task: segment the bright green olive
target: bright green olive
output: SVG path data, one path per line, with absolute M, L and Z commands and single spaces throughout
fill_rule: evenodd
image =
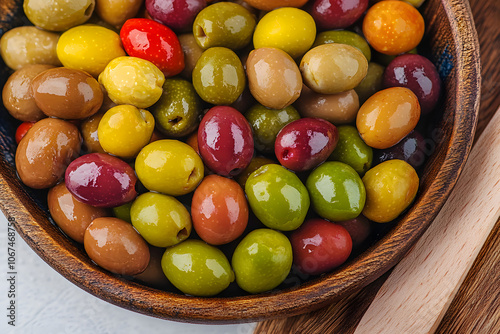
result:
M 171 247 L 167 248 L 161 260 L 161 264 L 164 274 L 173 285 L 184 293 L 197 296 L 210 296 L 215 295 L 225 290 L 234 279 L 234 275 L 229 262 L 223 252 L 217 248 L 199 240 L 190 239 Z
M 239 243 L 234 252 L 232 259 L 232 265 L 235 272 L 237 284 L 244 290 L 251 293 L 259 293 L 273 289 L 283 282 L 290 271 L 293 259 L 291 244 L 287 237 L 280 232 L 269 229 L 258 229 L 251 232 Z
M 285 231 L 297 229 L 303 222 L 307 213 L 310 203 L 309 195 L 305 186 L 296 175 L 280 165 L 274 164 L 269 164 L 261 167 L 251 174 L 245 184 L 245 191 L 251 208 L 259 220 L 265 225 L 270 228 Z

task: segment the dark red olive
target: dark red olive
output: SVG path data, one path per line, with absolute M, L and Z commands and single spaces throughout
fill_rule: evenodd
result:
M 389 148 L 381 150 L 374 150 L 374 156 L 373 160 L 375 165 L 388 160 L 397 159 L 404 160 L 416 169 L 424 165 L 427 155 L 427 151 L 424 137 L 416 130 L 413 130 L 397 144 Z
M 439 99 L 441 88 L 441 82 L 436 67 L 426 58 L 422 56 L 414 54 L 405 54 L 395 58 L 386 68 L 383 77 L 383 83 L 386 88 L 391 87 L 404 87 L 413 91 L 419 100 L 422 114 L 427 114 L 434 109 Z
M 90 153 L 82 156 L 74 160 L 68 167 L 65 174 L 65 180 L 68 190 L 80 201 L 87 204 L 98 207 L 116 207 L 132 201 L 137 195 L 135 188 L 137 178 L 133 169 L 124 161 L 116 157 L 102 153 Z
M 318 118 L 302 118 L 289 123 L 281 129 L 276 138 L 275 145 L 275 154 L 281 164 L 285 167 L 294 171 L 303 171 L 311 169 L 315 167 L 326 160 L 336 147 L 339 138 L 337 128 L 331 123 L 325 120 Z
M 319 30 L 341 29 L 350 26 L 357 21 L 366 10 L 368 6 L 368 0 L 314 0 L 311 5 L 309 11 L 311 15 L 315 20 Z
M 253 156 L 254 150 L 254 144 L 251 127 L 248 122 L 242 114 L 234 108 L 227 106 L 217 106 L 210 109 L 203 118 L 199 126 L 198 133 L 198 141 L 199 151 L 202 158 L 207 167 L 216 173 L 225 176 L 233 176 L 238 174 L 244 170 L 249 164 Z

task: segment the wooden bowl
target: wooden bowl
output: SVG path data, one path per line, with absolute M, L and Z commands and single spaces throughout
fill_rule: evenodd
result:
M 439 131 L 435 132 L 428 144 L 435 149 L 423 172 L 420 189 L 414 204 L 386 235 L 368 249 L 334 272 L 279 291 L 248 296 L 233 296 L 214 298 L 198 298 L 150 288 L 111 274 L 95 265 L 86 255 L 83 249 L 65 237 L 49 219 L 45 200 L 46 192 L 35 191 L 22 185 L 16 175 L 14 164 L 15 143 L 13 139 L 17 123 L 4 109 L 0 114 L 0 146 L 1 154 L 0 175 L 0 207 L 21 236 L 40 257 L 67 279 L 88 292 L 110 303 L 151 316 L 178 321 L 198 323 L 232 323 L 253 321 L 295 315 L 313 310 L 360 289 L 375 280 L 399 261 L 431 223 L 446 200 L 464 165 L 473 141 L 479 107 L 480 83 L 479 46 L 468 2 L 464 0 L 428 0 L 422 9 L 427 26 L 426 42 L 430 47 L 430 57 L 437 66 L 444 83 L 444 112 Z M 0 0 L 0 34 L 13 27 L 22 24 L 22 1 Z M 2 63 L 1 86 L 5 81 L 9 72 Z

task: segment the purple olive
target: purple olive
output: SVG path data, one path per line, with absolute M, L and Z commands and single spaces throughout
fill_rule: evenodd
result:
M 289 123 L 281 129 L 276 138 L 275 145 L 275 154 L 281 164 L 285 167 L 294 171 L 303 171 L 311 169 L 315 167 L 326 160 L 335 148 L 339 138 L 337 128 L 331 123 L 325 120 L 318 118 L 302 118 Z
M 254 154 L 254 143 L 250 124 L 240 112 L 233 108 L 228 106 L 217 106 L 210 109 L 203 118 L 199 126 L 198 133 L 198 139 L 199 151 L 202 158 L 207 167 L 217 174 L 225 176 L 233 176 L 238 174 L 244 170 L 249 164 Z
M 386 68 L 383 77 L 383 83 L 386 88 L 391 87 L 403 87 L 408 88 L 414 92 L 418 99 L 421 107 L 421 111 L 424 115 L 430 113 L 435 107 L 439 99 L 441 88 L 441 82 L 436 67 L 425 57 L 415 54 L 405 54 L 395 58 Z
M 74 160 L 66 169 L 65 180 L 68 190 L 80 201 L 87 204 L 98 207 L 116 207 L 132 201 L 137 195 L 135 188 L 137 178 L 133 169 L 124 161 L 116 157 L 102 153 L 90 153 L 82 156 Z
M 426 151 L 425 141 L 422 135 L 417 130 L 413 130 L 397 144 L 389 148 L 381 150 L 374 150 L 374 165 L 388 160 L 397 159 L 404 160 L 416 169 L 424 165 L 426 157 Z
M 319 30 L 341 29 L 350 26 L 358 20 L 368 7 L 369 0 L 316 0 L 311 2 L 309 12 L 316 22 Z
M 195 17 L 202 9 L 206 7 L 206 0 L 146 0 L 145 2 L 146 8 L 150 16 L 155 20 L 178 32 L 186 32 L 191 30 Z

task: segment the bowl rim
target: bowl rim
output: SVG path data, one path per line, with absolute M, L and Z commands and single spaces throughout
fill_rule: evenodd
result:
M 98 267 L 85 257 L 71 241 L 59 238 L 62 234 L 47 218 L 44 211 L 33 205 L 30 197 L 17 179 L 15 170 L 6 163 L 0 164 L 0 207 L 9 221 L 11 221 L 19 234 L 38 255 L 55 270 L 77 286 L 99 298 L 116 305 L 142 314 L 170 320 L 195 323 L 240 323 L 300 314 L 330 303 L 367 285 L 382 275 L 400 260 L 424 232 L 436 216 L 453 188 L 465 164 L 472 145 L 478 117 L 480 92 L 480 78 L 480 62 L 477 35 L 468 3 L 464 0 L 455 1 L 439 0 L 449 20 L 452 30 L 461 32 L 453 35 L 457 55 L 455 68 L 467 68 L 469 72 L 456 71 L 455 82 L 465 84 L 456 86 L 456 95 L 465 97 L 458 101 L 450 142 L 441 168 L 417 203 L 426 202 L 426 207 L 414 205 L 401 220 L 406 222 L 390 232 L 373 247 L 361 254 L 338 272 L 334 272 L 292 288 L 255 295 L 223 298 L 216 297 L 210 298 L 192 297 L 158 290 L 117 277 Z M 405 245 L 394 251 L 394 244 L 403 240 L 404 235 Z M 418 219 L 424 212 L 430 219 L 423 223 Z M 463 19 L 459 22 L 454 19 L 457 15 Z M 467 48 L 458 46 L 471 45 Z M 460 132 L 464 137 L 457 137 Z

